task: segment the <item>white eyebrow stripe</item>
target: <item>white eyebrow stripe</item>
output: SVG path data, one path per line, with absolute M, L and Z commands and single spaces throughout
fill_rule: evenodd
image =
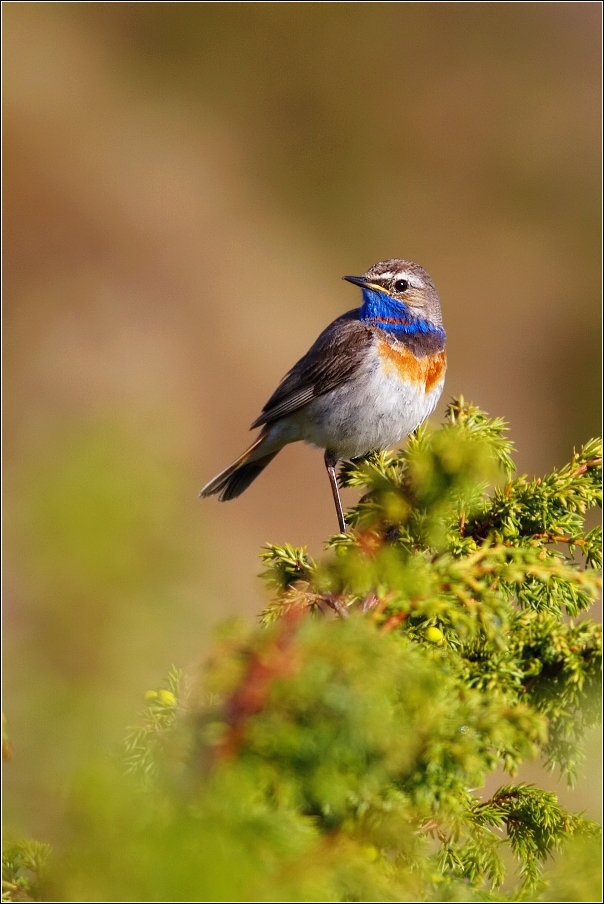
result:
M 386 278 L 396 277 L 398 279 L 406 279 L 410 286 L 420 289 L 424 288 L 424 285 L 421 279 L 414 274 L 404 271 L 398 271 L 387 275 Z
M 417 274 L 404 270 L 397 270 L 395 271 L 389 270 L 375 276 L 373 279 L 378 282 L 385 282 L 397 279 L 406 279 L 410 286 L 419 289 L 424 289 L 425 285 L 421 278 Z

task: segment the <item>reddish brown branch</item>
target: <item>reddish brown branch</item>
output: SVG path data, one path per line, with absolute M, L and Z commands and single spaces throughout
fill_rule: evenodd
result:
M 408 616 L 409 612 L 400 612 L 393 615 L 381 626 L 380 630 L 380 634 L 386 634 L 393 630 L 405 620 Z
M 245 728 L 245 724 L 249 717 L 261 711 L 268 700 L 272 683 L 277 679 L 292 674 L 297 666 L 292 652 L 298 625 L 305 612 L 300 609 L 290 609 L 279 622 L 271 639 L 262 649 L 250 652 L 246 672 L 240 684 L 225 705 L 225 715 L 229 728 L 216 753 L 217 760 L 222 760 L 235 754 L 243 739 Z

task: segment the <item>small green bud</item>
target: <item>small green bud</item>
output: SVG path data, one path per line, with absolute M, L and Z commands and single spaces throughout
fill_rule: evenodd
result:
M 144 698 L 146 702 L 152 702 L 158 699 L 158 692 L 154 690 L 149 690 L 144 693 Z
M 379 855 L 379 851 L 374 845 L 370 844 L 363 847 L 363 852 L 368 861 L 374 861 L 378 859 Z
M 175 706 L 177 702 L 175 695 L 169 690 L 163 689 L 159 691 L 158 695 L 159 702 L 166 706 Z
M 443 633 L 437 628 L 433 626 L 426 628 L 425 634 L 425 638 L 430 642 L 436 644 L 442 644 L 444 637 Z

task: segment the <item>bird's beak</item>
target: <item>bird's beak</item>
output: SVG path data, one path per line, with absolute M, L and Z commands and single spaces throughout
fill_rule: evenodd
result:
M 369 282 L 365 277 L 359 276 L 346 275 L 341 278 L 363 288 L 368 288 L 381 289 L 381 287 L 378 287 Z

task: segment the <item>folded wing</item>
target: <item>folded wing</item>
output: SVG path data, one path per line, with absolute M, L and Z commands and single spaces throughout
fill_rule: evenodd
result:
M 359 320 L 359 310 L 355 309 L 343 315 L 328 326 L 308 351 L 285 376 L 250 429 L 271 423 L 299 409 L 313 399 L 330 391 L 346 381 L 361 366 L 369 346 L 375 341 L 373 331 Z

